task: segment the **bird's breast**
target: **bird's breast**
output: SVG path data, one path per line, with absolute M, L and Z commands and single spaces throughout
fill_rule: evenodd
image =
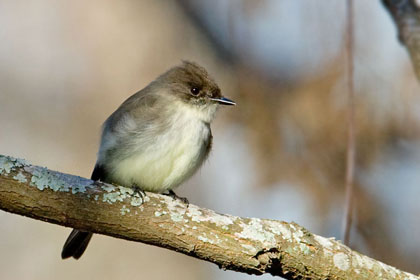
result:
M 186 114 L 184 115 L 174 116 L 173 120 L 167 128 L 153 138 L 148 145 L 137 152 L 119 162 L 113 169 L 112 176 L 114 181 L 126 186 L 136 185 L 142 189 L 147 191 L 158 192 L 163 192 L 174 188 L 190 177 L 200 166 L 205 159 L 209 151 L 211 143 L 211 133 L 209 125 L 201 121 Z M 139 145 L 144 145 L 143 139 L 139 139 Z

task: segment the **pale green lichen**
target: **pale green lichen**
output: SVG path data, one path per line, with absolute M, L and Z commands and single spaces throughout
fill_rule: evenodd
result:
M 201 221 L 202 213 L 199 208 L 194 206 L 195 205 L 190 205 L 186 214 L 189 218 L 190 217 L 192 221 L 196 222 L 200 222 Z
M 200 235 L 196 238 L 199 238 L 197 239 L 205 243 L 213 244 L 216 243 L 212 240 L 204 236 Z
M 404 279 L 405 280 L 417 280 L 420 278 L 418 278 L 412 274 L 406 273 L 405 272 L 406 276 Z
M 27 179 L 25 175 L 20 171 L 19 170 L 18 175 L 17 173 L 14 177 L 13 175 L 13 179 L 14 179 L 22 183 L 26 183 L 27 181 Z
M 327 238 L 316 235 L 314 235 L 314 239 L 323 247 L 323 251 L 325 255 L 326 256 L 331 257 L 334 253 L 334 244 L 337 246 L 337 244 L 336 244 L 331 241 L 335 241 L 335 238 L 333 237 Z
M 163 213 L 159 211 L 155 211 L 154 215 L 157 217 L 163 216 L 164 214 Z
M 169 197 L 165 197 L 163 198 L 165 201 L 166 207 L 169 212 L 171 220 L 175 222 L 183 222 L 185 223 L 189 221 L 183 218 L 186 211 L 185 204 L 184 204 L 177 200 L 173 200 L 173 199 Z
M 366 256 L 360 255 L 356 253 L 355 252 L 352 256 L 352 260 L 353 264 L 357 267 L 363 267 L 369 269 L 370 271 L 375 263 L 373 260 Z
M 31 179 L 31 185 L 36 187 L 40 190 L 43 190 L 49 186 L 50 182 L 50 174 L 49 174 L 47 169 L 45 168 L 31 168 L 32 170 L 32 175 L 33 175 Z
M 119 191 L 121 194 L 122 195 L 127 196 L 127 195 L 131 196 L 135 193 L 134 189 L 121 186 L 118 186 Z
M 283 237 L 286 240 L 290 242 L 292 242 L 292 233 L 288 227 L 277 221 L 267 220 L 269 221 L 265 221 L 265 223 L 270 231 L 277 235 L 279 235 Z
M 258 241 L 262 243 L 265 247 L 272 247 L 276 245 L 276 241 L 275 236 L 272 232 L 269 231 L 264 229 L 261 220 L 255 218 L 251 218 L 249 224 L 242 223 L 239 225 L 243 228 L 241 232 L 236 232 L 235 235 L 236 236 L 240 238 L 248 239 Z
M 218 214 L 211 210 L 206 210 L 204 214 L 201 209 L 194 205 L 190 205 L 187 212 L 186 213 L 187 216 L 191 218 L 191 221 L 199 223 L 202 222 L 209 222 L 215 224 L 216 226 L 220 226 L 228 228 L 227 226 L 230 225 L 234 224 L 234 222 L 237 218 L 237 217 L 226 215 Z
M 8 174 L 18 168 L 24 167 L 24 170 L 28 173 L 29 177 L 20 171 L 12 177 L 21 183 L 25 183 L 29 180 L 31 185 L 42 191 L 42 190 L 49 189 L 54 191 L 69 192 L 73 194 L 80 193 L 86 193 L 87 189 L 94 186 L 94 181 L 77 176 L 69 175 L 54 171 L 38 166 L 32 166 L 24 160 L 0 155 L 0 174 Z M 120 186 L 116 187 L 110 184 L 102 183 L 101 187 L 105 192 L 102 197 L 102 201 L 108 203 L 121 202 L 126 199 L 130 199 L 130 206 L 139 207 L 145 202 L 149 201 L 150 198 L 141 196 L 131 188 L 124 187 Z M 95 201 L 99 201 L 99 193 L 94 196 Z M 90 198 L 89 193 L 86 197 Z
M 116 189 L 116 187 L 110 184 L 104 183 L 103 184 L 101 187 L 104 191 L 109 192 L 115 191 Z
M 91 185 L 93 181 L 76 176 L 71 176 L 67 175 L 40 167 L 30 166 L 26 160 L 14 158 L 6 156 L 0 156 L 0 174 L 4 173 L 8 174 L 17 168 L 24 168 L 25 171 L 31 174 L 30 185 L 34 186 L 41 190 L 48 188 L 55 191 L 67 191 L 72 190 L 72 193 L 85 192 L 87 186 Z M 28 179 L 21 171 L 12 178 L 19 181 L 19 182 L 26 183 Z
M 103 194 L 103 196 L 102 201 L 110 204 L 114 203 L 118 201 L 122 202 L 124 199 L 119 192 L 111 192 L 113 193 L 109 193 Z
M 147 196 L 143 198 L 137 193 L 136 193 L 134 189 L 121 186 L 116 187 L 110 184 L 103 183 L 102 188 L 106 193 L 103 194 L 102 201 L 111 204 L 117 202 L 122 202 L 127 199 L 130 199 L 130 205 L 137 207 L 142 205 L 141 204 L 151 199 L 147 197 Z
M 29 165 L 29 164 L 26 160 L 7 156 L 0 155 L 0 174 L 3 174 L 4 171 L 7 175 L 8 174 L 16 168 L 23 167 Z
M 295 254 L 294 250 L 294 246 L 290 246 L 285 249 L 285 251 L 289 254 L 291 255 Z
M 327 238 L 316 235 L 314 235 L 314 239 L 320 244 L 320 246 L 324 248 L 325 251 L 325 249 L 332 250 L 333 248 L 333 243 Z
M 384 270 L 389 274 L 390 274 L 391 277 L 395 278 L 397 273 L 397 271 L 394 267 L 390 266 L 387 265 L 381 262 L 379 262 L 379 264 L 382 268 Z
M 299 246 L 302 253 L 306 255 L 312 254 L 311 253 L 310 247 L 303 243 L 302 242 Z
M 257 253 L 258 250 L 253 246 L 248 244 L 241 244 L 241 246 L 245 249 L 247 250 L 245 251 L 244 252 L 244 253 L 254 255 L 256 253 Z
M 176 222 L 180 222 L 183 221 L 183 215 L 179 214 L 181 213 L 175 213 L 177 212 L 173 213 L 173 211 L 170 215 L 170 216 L 172 220 L 172 221 Z
M 7 174 L 9 174 L 12 170 L 14 168 L 14 164 L 13 162 L 8 159 L 10 158 L 5 157 L 1 157 L 0 160 L 0 174 L 3 174 L 4 171 Z
M 120 210 L 122 216 L 123 215 L 124 215 L 130 212 L 130 210 L 131 209 L 127 208 L 124 204 Z
M 139 206 L 143 203 L 142 198 L 138 197 L 133 197 L 131 200 L 130 204 L 133 206 Z
M 293 234 L 293 238 L 294 238 L 296 242 L 301 242 L 304 235 L 304 232 L 303 234 L 302 230 L 299 229 L 295 229 L 295 232 Z
M 26 171 L 32 174 L 31 185 L 36 187 L 40 190 L 43 190 L 47 188 L 56 191 L 60 191 L 67 192 L 71 190 L 72 194 L 81 193 L 85 193 L 88 187 L 92 187 L 91 186 L 94 181 L 77 176 L 72 176 L 54 171 L 49 170 L 42 167 L 32 166 L 30 167 L 25 167 L 25 171 Z
M 333 257 L 333 262 L 336 267 L 341 270 L 345 271 L 349 269 L 350 267 L 350 261 L 348 256 L 344 253 L 341 252 L 336 254 Z
M 184 221 L 186 223 L 190 222 L 200 223 L 204 222 L 211 223 L 224 228 L 225 230 L 229 229 L 228 225 L 232 225 L 237 218 L 232 216 L 218 214 L 211 210 L 205 210 L 201 209 L 194 205 L 190 205 L 187 209 L 184 204 L 178 201 L 170 199 L 165 197 L 162 202 L 165 202 L 167 209 L 170 211 L 172 220 L 176 222 Z M 189 218 L 191 219 L 186 219 L 185 216 Z
M 351 257 L 352 262 L 351 265 L 356 268 L 355 269 L 355 270 L 362 271 L 366 271 L 366 269 L 381 277 L 385 272 L 385 275 L 390 276 L 393 280 L 400 273 L 396 268 L 374 260 L 366 256 L 361 255 L 356 252 L 352 252 L 352 259 Z M 417 278 L 416 278 L 412 275 L 408 274 L 406 274 L 409 278 L 403 278 L 406 279 L 419 279 Z

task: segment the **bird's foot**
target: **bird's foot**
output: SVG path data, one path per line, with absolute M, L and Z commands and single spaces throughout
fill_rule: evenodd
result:
M 185 204 L 186 204 L 188 209 L 189 205 L 189 200 L 185 197 L 181 197 L 176 194 L 173 190 L 169 190 L 167 194 L 165 194 L 173 198 L 174 199 L 179 200 Z
M 132 188 L 134 192 L 133 194 L 135 197 L 136 193 L 141 199 L 143 204 L 143 202 L 145 202 L 146 193 L 138 186 L 137 185 L 133 185 Z

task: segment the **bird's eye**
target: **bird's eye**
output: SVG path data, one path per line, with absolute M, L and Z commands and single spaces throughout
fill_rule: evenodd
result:
M 191 89 L 191 93 L 194 95 L 198 95 L 200 91 L 200 89 L 196 87 L 192 87 Z

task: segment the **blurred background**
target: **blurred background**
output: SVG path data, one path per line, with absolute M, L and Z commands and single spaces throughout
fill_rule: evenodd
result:
M 145 86 L 158 75 L 185 59 L 195 61 L 206 67 L 219 84 L 224 94 L 237 102 L 238 106 L 221 109 L 213 125 L 214 149 L 209 159 L 200 171 L 177 191 L 179 195 L 188 197 L 191 203 L 235 215 L 294 221 L 323 236 L 341 238 L 344 195 L 344 177 L 347 133 L 345 35 L 345 1 L 287 0 L 222 0 L 146 1 L 132 0 L 106 1 L 2 0 L 0 7 L 0 153 L 26 159 L 33 163 L 63 172 L 89 177 L 95 163 L 101 124 L 126 98 Z M 395 26 L 380 2 L 356 0 L 355 5 L 355 59 L 357 152 L 354 224 L 351 234 L 351 247 L 367 255 L 416 274 L 420 274 L 420 188 L 420 110 L 419 89 L 406 50 L 398 43 Z M 0 211 L 0 279 L 252 279 L 257 277 L 219 270 L 212 264 L 156 247 L 95 235 L 85 255 L 78 261 L 60 259 L 61 249 L 70 229 Z M 257 279 L 273 278 L 265 275 Z

